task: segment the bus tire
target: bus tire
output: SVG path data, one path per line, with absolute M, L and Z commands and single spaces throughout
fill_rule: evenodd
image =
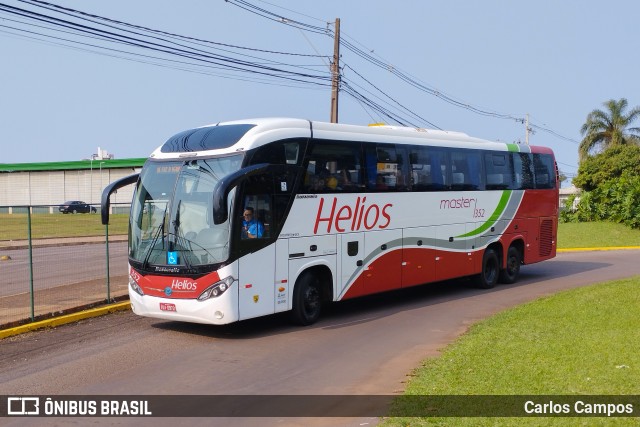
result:
M 519 276 L 520 269 L 521 263 L 521 255 L 519 250 L 515 247 L 511 246 L 507 253 L 506 268 L 500 272 L 500 276 L 499 279 L 501 283 L 508 284 L 512 284 L 516 282 Z
M 500 269 L 499 258 L 494 249 L 487 248 L 484 253 L 482 263 L 482 270 L 479 277 L 478 287 L 484 289 L 489 289 L 494 287 L 498 280 Z
M 322 297 L 320 280 L 309 272 L 302 274 L 295 285 L 293 296 L 291 318 L 294 323 L 303 326 L 311 325 L 317 321 L 320 315 L 322 303 Z

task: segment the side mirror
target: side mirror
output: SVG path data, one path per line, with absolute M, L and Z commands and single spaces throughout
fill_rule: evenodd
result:
M 113 182 L 103 189 L 101 203 L 101 221 L 103 225 L 107 225 L 109 222 L 110 196 L 111 194 L 120 188 L 137 182 L 140 174 L 136 173 L 137 174 L 130 175 Z

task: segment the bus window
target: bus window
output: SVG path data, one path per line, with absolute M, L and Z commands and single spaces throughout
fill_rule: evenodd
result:
M 512 153 L 514 169 L 514 189 L 534 189 L 534 184 L 532 168 L 532 156 L 528 153 Z
M 431 178 L 433 182 L 433 186 L 435 190 L 442 190 L 449 189 L 450 181 L 448 170 L 447 154 L 445 150 L 432 149 L 430 157 L 431 174 Z
M 360 143 L 334 143 L 316 142 L 311 146 L 304 165 L 305 171 L 305 177 L 303 187 L 303 191 L 311 193 L 340 192 L 356 192 L 362 190 L 362 174 L 360 158 Z
M 451 189 L 456 190 L 477 190 L 482 189 L 481 176 L 481 166 L 480 153 L 472 150 L 455 150 L 451 152 L 451 160 L 452 182 Z
M 552 156 L 543 154 L 533 154 L 533 160 L 535 180 L 535 189 L 550 189 L 555 188 L 556 184 L 555 179 L 556 175 Z
M 241 239 L 257 238 L 260 239 L 270 237 L 271 225 L 271 210 L 270 196 L 263 194 L 259 195 L 249 195 L 245 196 L 242 208 L 242 217 Z
M 413 191 L 425 191 L 432 190 L 431 163 L 429 149 L 425 147 L 416 146 L 409 149 L 410 177 L 411 187 Z
M 375 191 L 391 191 L 406 190 L 408 181 L 405 176 L 403 157 L 402 153 L 397 151 L 395 145 L 389 144 L 368 144 L 365 149 L 365 153 L 367 168 L 367 189 Z
M 292 139 L 294 140 L 279 141 L 265 145 L 255 150 L 249 163 L 251 165 L 263 163 L 283 165 L 284 164 L 295 165 L 299 165 L 302 150 L 301 146 L 305 141 Z
M 488 190 L 498 190 L 511 189 L 513 184 L 512 179 L 512 174 L 511 163 L 509 153 L 505 152 L 495 152 L 491 153 L 485 153 L 486 188 Z
M 447 170 L 446 151 L 430 147 L 414 146 L 409 148 L 410 174 L 411 187 L 413 191 L 439 191 L 449 187 L 449 183 Z

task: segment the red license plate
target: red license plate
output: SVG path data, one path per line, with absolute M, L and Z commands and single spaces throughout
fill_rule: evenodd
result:
M 170 311 L 177 312 L 175 304 L 171 303 L 160 303 L 160 310 L 165 311 Z

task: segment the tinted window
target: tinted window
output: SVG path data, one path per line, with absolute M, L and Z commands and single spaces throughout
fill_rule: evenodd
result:
M 480 153 L 472 150 L 456 150 L 451 153 L 451 167 L 452 175 L 451 188 L 454 190 L 478 190 L 482 188 L 481 177 L 481 160 Z
M 164 153 L 175 152 L 189 152 L 227 148 L 233 145 L 243 137 L 245 133 L 255 126 L 250 124 L 240 124 L 236 125 L 228 125 L 216 126 L 193 129 L 181 132 L 175 135 L 165 142 L 160 151 Z
M 304 140 L 292 140 L 279 141 L 268 144 L 257 149 L 251 158 L 250 164 L 268 163 L 269 164 L 281 164 L 300 165 L 304 144 Z
M 514 168 L 514 189 L 534 189 L 534 183 L 532 165 L 532 155 L 528 153 L 512 153 Z
M 397 150 L 396 146 L 391 144 L 367 144 L 365 148 L 365 156 L 367 176 L 367 188 L 374 191 L 398 191 L 407 190 L 406 181 L 404 171 L 403 173 L 404 166 L 402 150 Z
M 352 192 L 361 191 L 363 187 L 362 170 L 360 158 L 361 144 L 352 142 L 339 143 L 335 142 L 314 142 L 310 147 L 304 163 L 305 175 L 302 191 L 311 193 L 336 192 Z
M 556 179 L 555 168 L 552 156 L 543 154 L 533 154 L 533 161 L 535 180 L 535 188 L 540 189 L 551 189 L 556 187 Z
M 409 148 L 410 176 L 413 191 L 436 191 L 448 188 L 447 160 L 446 151 L 432 147 L 417 146 Z
M 488 190 L 495 190 L 512 189 L 512 179 L 511 156 L 506 152 L 500 152 L 496 153 L 485 153 L 486 188 Z

